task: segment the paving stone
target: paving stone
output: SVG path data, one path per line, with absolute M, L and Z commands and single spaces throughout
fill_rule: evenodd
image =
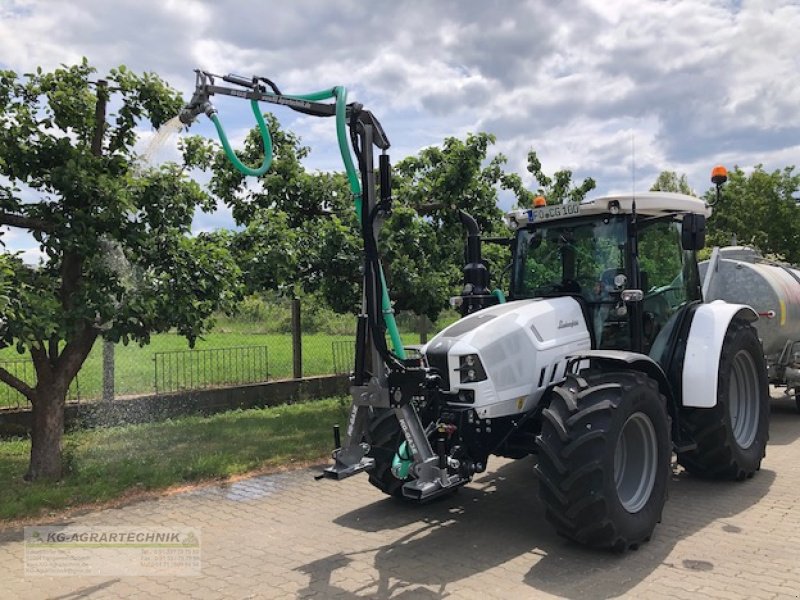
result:
M 22 528 L 0 529 L 0 597 L 5 598 L 320 598 L 392 598 L 396 599 L 558 597 L 587 599 L 614 598 L 800 598 L 800 511 L 795 510 L 800 486 L 800 419 L 791 403 L 782 399 L 773 401 L 770 444 L 761 471 L 745 482 L 713 482 L 694 478 L 677 468 L 670 484 L 670 496 L 652 541 L 623 556 L 586 550 L 557 536 L 544 518 L 531 458 L 518 461 L 492 459 L 489 469 L 456 494 L 421 507 L 383 497 L 363 476 L 340 482 L 314 480 L 310 470 L 255 477 L 231 484 L 205 487 L 123 507 L 89 513 L 69 519 L 74 525 L 191 526 L 201 530 L 202 575 L 194 577 L 24 577 Z

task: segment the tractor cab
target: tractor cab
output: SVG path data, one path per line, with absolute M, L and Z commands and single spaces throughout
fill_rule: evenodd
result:
M 576 203 L 513 211 L 506 215 L 507 224 L 516 231 L 512 250 L 511 299 L 519 299 L 570 295 L 580 302 L 591 335 L 593 348 L 607 350 L 628 350 L 653 355 L 663 346 L 659 336 L 665 337 L 682 308 L 701 299 L 701 288 L 695 251 L 702 247 L 705 218 L 711 213 L 702 200 L 681 194 L 650 192 L 635 196 L 612 196 Z

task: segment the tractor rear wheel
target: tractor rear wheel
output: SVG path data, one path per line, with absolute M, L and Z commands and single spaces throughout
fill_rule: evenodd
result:
M 560 534 L 588 546 L 622 551 L 637 548 L 639 544 L 648 540 L 660 518 L 666 498 L 671 456 L 670 420 L 666 410 L 666 400 L 660 393 L 656 382 L 640 371 L 585 373 L 578 376 L 570 375 L 564 383 L 553 390 L 551 405 L 542 412 L 542 430 L 536 441 L 540 450 L 537 470 L 540 481 L 540 493 L 546 508 L 546 515 Z
M 686 408 L 681 410 L 681 420 L 697 444 L 696 449 L 678 455 L 678 461 L 690 473 L 708 478 L 740 480 L 751 477 L 759 468 L 765 453 L 768 436 L 769 406 L 769 392 L 766 367 L 762 347 L 755 329 L 749 323 L 735 319 L 729 326 L 724 338 L 718 371 L 717 404 L 711 408 Z
M 392 461 L 401 444 L 405 438 L 393 410 L 384 408 L 373 408 L 369 425 L 367 441 L 370 445 L 370 450 L 367 456 L 375 460 L 375 465 L 368 475 L 369 481 L 372 485 L 388 495 L 403 499 L 402 486 L 409 479 L 403 480 L 397 479 L 391 471 Z

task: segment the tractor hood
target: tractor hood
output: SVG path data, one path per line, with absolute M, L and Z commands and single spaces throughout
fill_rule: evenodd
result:
M 487 308 L 461 319 L 438 334 L 422 350 L 430 366 L 438 370 L 442 378 L 442 391 L 455 394 L 462 390 L 473 390 L 481 405 L 512 402 L 519 411 L 505 408 L 500 412 L 520 412 L 523 407 L 537 400 L 548 386 L 563 379 L 567 355 L 591 348 L 590 337 L 580 305 L 572 297 L 557 297 L 515 301 Z M 461 377 L 462 356 L 477 355 L 487 377 L 480 381 L 464 383 Z

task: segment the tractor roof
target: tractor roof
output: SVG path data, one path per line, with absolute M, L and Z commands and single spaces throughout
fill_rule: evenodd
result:
M 686 213 L 704 214 L 707 218 L 711 213 L 711 209 L 702 199 L 684 194 L 665 192 L 643 192 L 635 195 L 623 194 L 587 199 L 581 202 L 526 209 L 516 209 L 507 213 L 506 220 L 510 223 L 515 220 L 517 226 L 532 222 L 570 219 L 578 217 L 611 213 L 616 209 L 619 215 L 631 213 L 632 204 L 635 199 L 637 215 L 655 216 L 676 213 L 679 218 Z

